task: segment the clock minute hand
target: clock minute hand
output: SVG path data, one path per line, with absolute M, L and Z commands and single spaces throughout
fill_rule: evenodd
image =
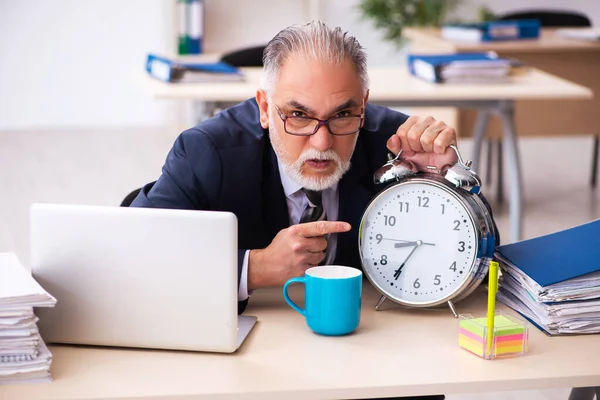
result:
M 400 248 L 412 246 L 417 245 L 417 242 L 419 241 L 404 241 L 400 243 L 395 243 L 394 246 L 396 248 Z M 421 245 L 425 245 L 434 246 L 436 245 L 434 243 L 422 242 L 421 242 Z
M 399 277 L 401 273 L 403 268 L 408 261 L 411 257 L 418 247 L 419 247 L 424 243 L 420 240 L 414 243 L 414 247 L 411 251 L 407 257 L 397 270 L 395 270 L 394 277 L 396 281 Z

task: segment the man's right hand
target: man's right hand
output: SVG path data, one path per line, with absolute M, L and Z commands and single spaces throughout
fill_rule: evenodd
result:
M 248 289 L 252 290 L 260 287 L 275 286 L 282 286 L 289 278 L 303 276 L 308 268 L 318 265 L 325 256 L 325 252 L 327 245 L 325 235 L 333 233 L 350 231 L 351 227 L 349 223 L 338 221 L 319 221 L 294 225 L 279 232 L 268 247 L 264 249 L 250 251 L 248 265 Z

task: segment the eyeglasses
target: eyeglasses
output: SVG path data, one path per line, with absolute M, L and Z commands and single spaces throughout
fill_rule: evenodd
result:
M 310 136 L 315 134 L 322 125 L 326 126 L 332 135 L 341 136 L 354 134 L 358 132 L 362 124 L 363 117 L 362 110 L 360 115 L 353 115 L 341 117 L 332 117 L 326 120 L 321 120 L 317 118 L 289 116 L 283 114 L 279 108 L 275 106 L 277 112 L 284 124 L 284 129 L 288 134 L 300 136 Z

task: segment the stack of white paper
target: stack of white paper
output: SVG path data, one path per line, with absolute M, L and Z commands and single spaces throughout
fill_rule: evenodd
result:
M 0 384 L 50 380 L 50 368 L 52 356 L 42 340 L 37 327 L 37 318 L 34 313 L 33 307 L 53 307 L 56 303 L 56 299 L 43 289 L 19 261 L 15 253 L 0 253 Z
M 539 328 L 550 335 L 587 334 L 600 334 L 600 218 L 560 231 L 496 247 L 495 255 L 500 263 L 502 274 L 501 284 L 497 294 L 499 300 L 523 315 Z
M 556 30 L 556 34 L 565 38 L 579 40 L 596 41 L 600 41 L 600 29 L 591 27 L 593 28 L 562 28 Z
M 502 286 L 497 295 L 499 300 L 521 313 L 535 323 L 542 329 L 551 335 L 600 333 L 600 299 L 596 298 L 580 297 L 581 300 L 574 300 L 568 301 L 564 299 L 578 298 L 573 294 L 553 296 L 548 294 L 546 290 L 532 290 L 532 281 L 521 282 L 513 275 L 514 269 L 505 269 L 502 278 Z M 550 298 L 554 299 L 549 301 L 543 300 Z M 579 291 L 575 288 L 572 292 Z

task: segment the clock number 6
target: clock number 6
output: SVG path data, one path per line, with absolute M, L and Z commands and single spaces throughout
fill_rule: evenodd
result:
M 418 278 L 414 281 L 413 286 L 413 287 L 417 289 L 420 288 L 421 284 L 420 286 L 419 280 Z

